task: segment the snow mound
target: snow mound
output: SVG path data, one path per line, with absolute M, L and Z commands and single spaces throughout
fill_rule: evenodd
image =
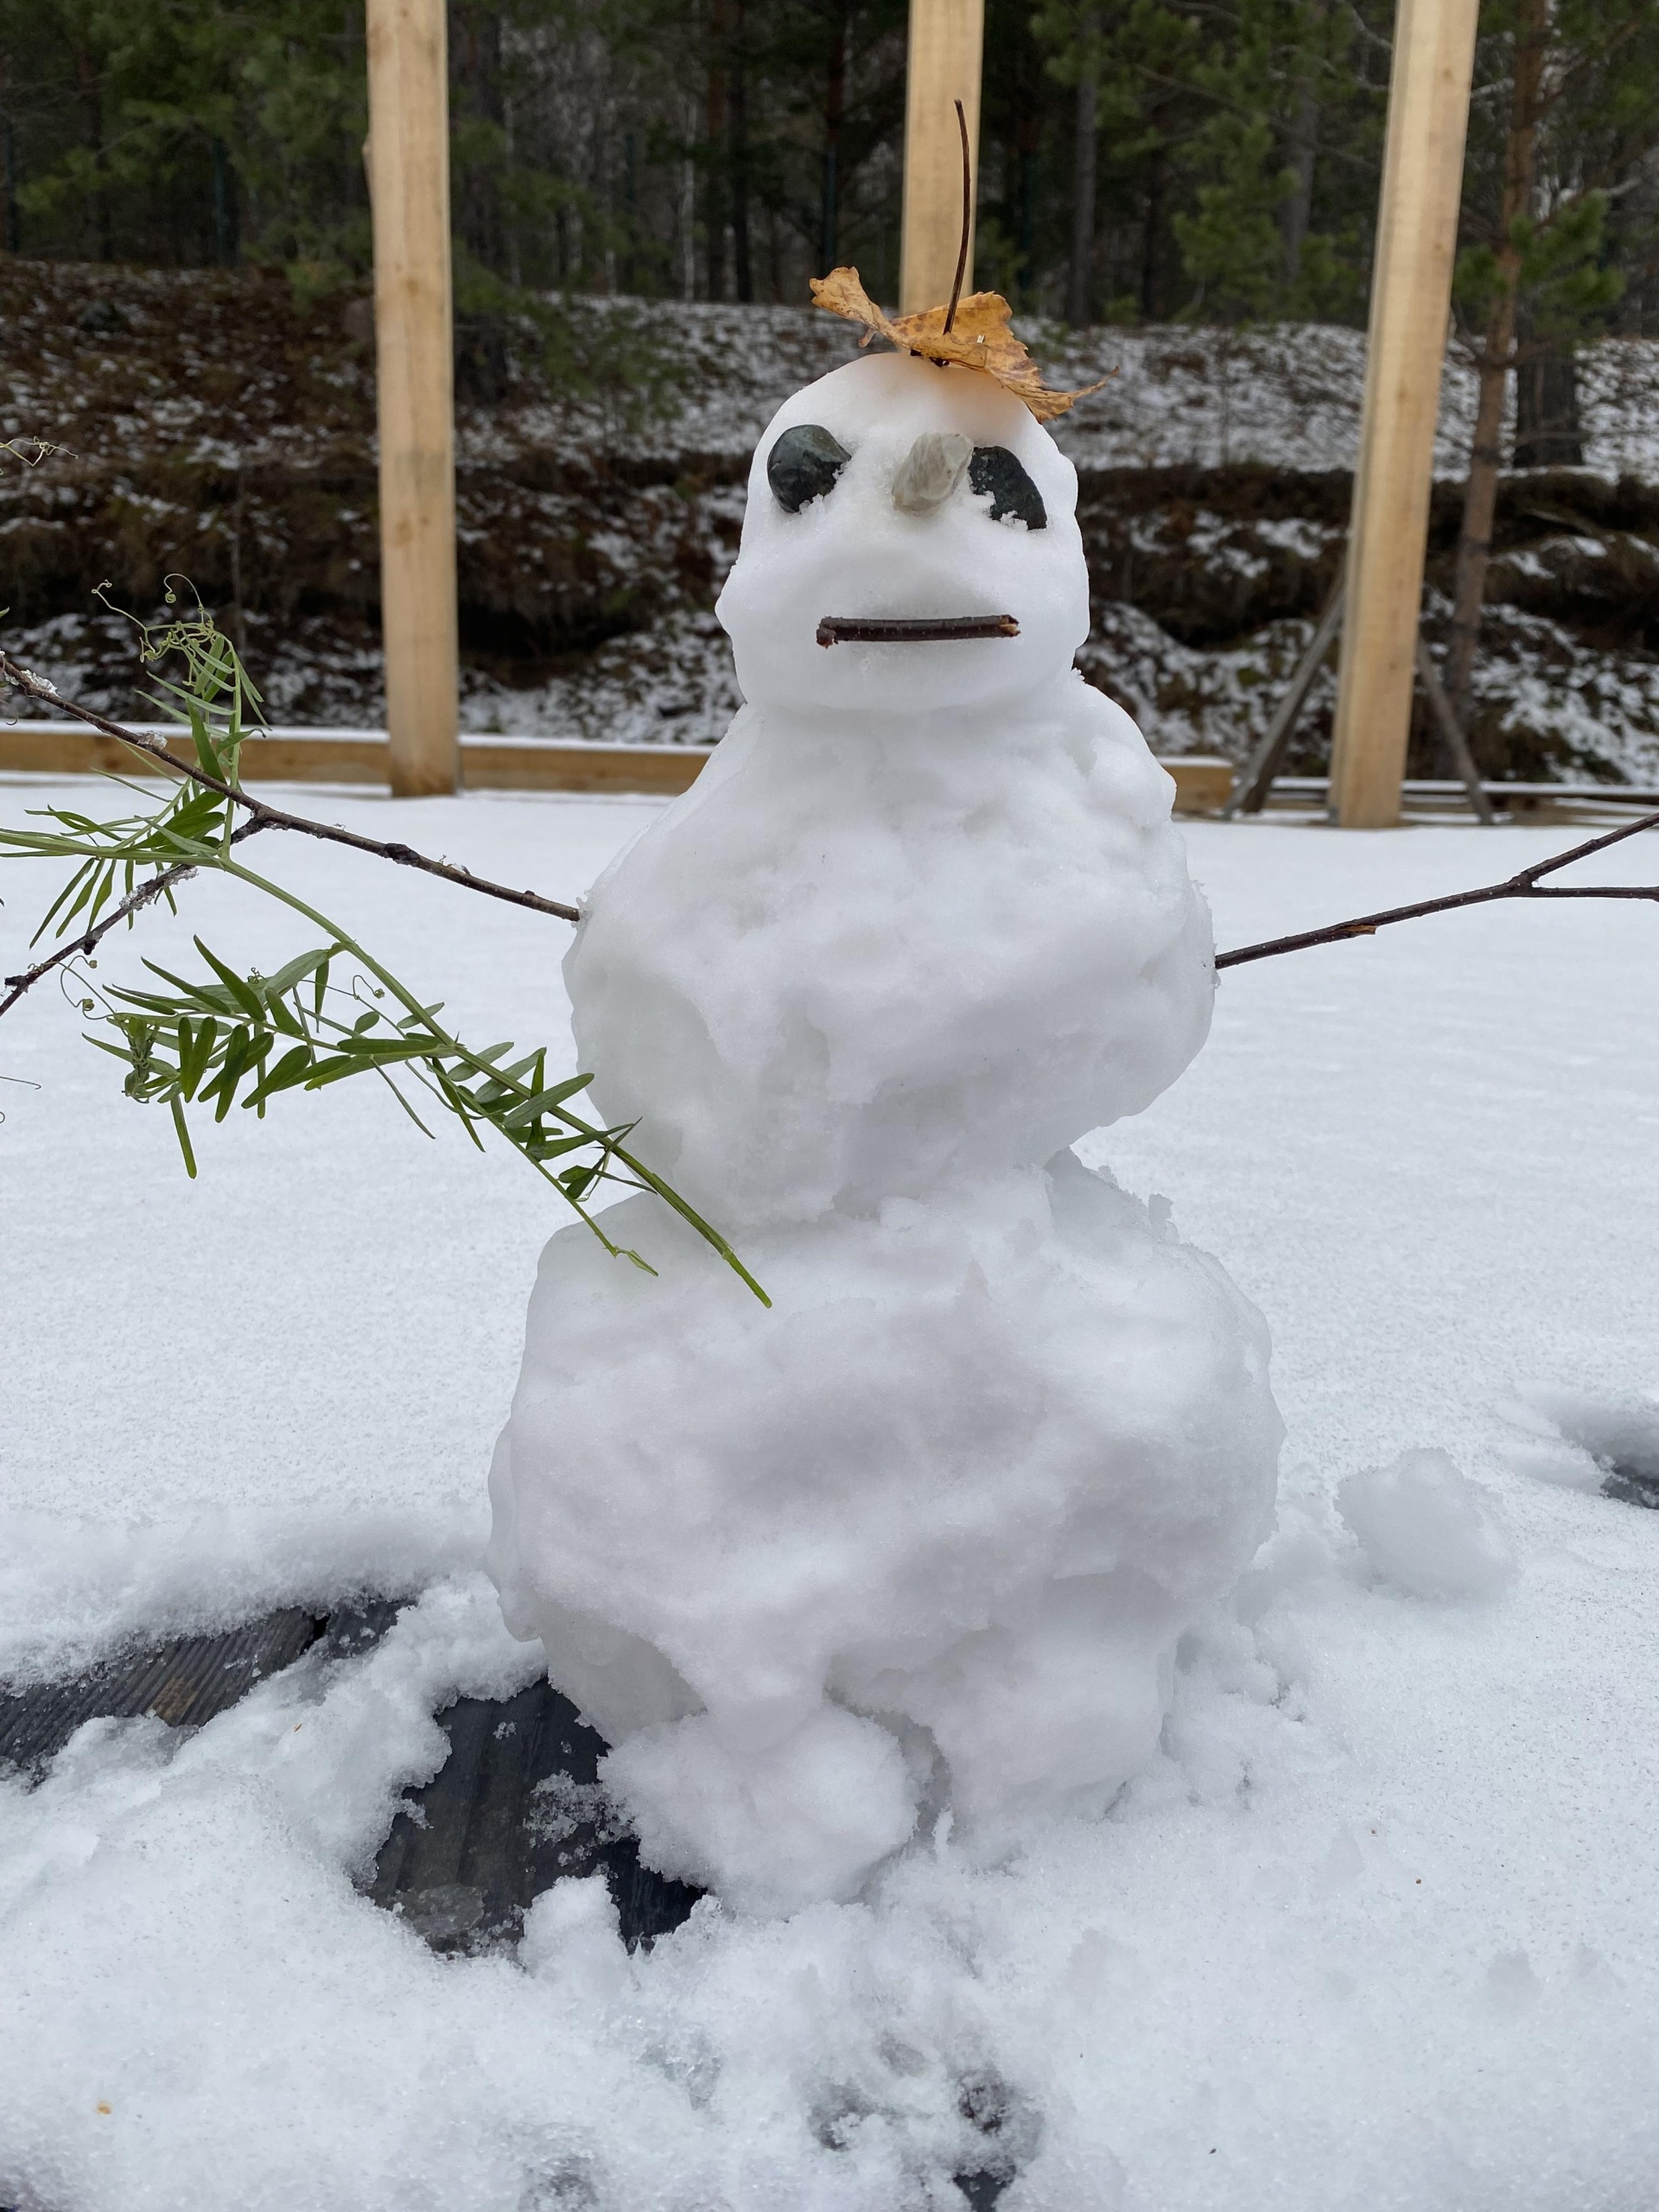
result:
M 1514 1544 L 1495 1500 L 1487 1491 L 1465 1476 L 1445 1451 L 1433 1448 L 1408 1451 L 1385 1466 L 1353 1474 L 1338 1486 L 1338 1511 L 1377 1573 L 1407 1593 L 1423 1598 L 1477 1598 L 1494 1595 L 1513 1584 L 1518 1570 Z
M 705 1713 L 638 1733 L 601 1764 L 605 1780 L 626 1804 L 637 1808 L 642 1852 L 658 1871 L 717 1889 L 737 1908 L 777 1913 L 856 1890 L 870 1866 L 901 1847 L 916 1827 L 917 1794 L 896 1739 L 885 1728 L 837 1707 L 820 1705 L 783 1738 L 747 1760 L 734 1751 L 715 1721 Z
M 741 551 L 721 603 L 749 703 L 699 782 L 601 878 L 565 965 L 578 1048 L 607 1121 L 637 1122 L 641 1153 L 732 1236 L 774 1302 L 765 1311 L 697 1239 L 637 1199 L 606 1217 L 616 1242 L 650 1248 L 658 1281 L 617 1267 L 580 1227 L 549 1244 L 531 1308 L 521 1380 L 493 1469 L 490 1565 L 514 1633 L 544 1641 L 551 1677 L 617 1748 L 611 1767 L 648 1856 L 760 1911 L 854 1896 L 875 1865 L 949 1812 L 972 1853 L 994 1857 L 1060 1814 L 1098 1815 L 1156 1747 L 1180 1631 L 1228 1588 L 1267 1530 L 1280 1438 L 1261 1320 L 1215 1266 L 1065 1148 L 1092 1128 L 1145 1107 L 1183 1071 L 1206 1036 L 1214 992 L 1211 928 L 1169 818 L 1172 787 L 1131 722 L 1071 670 L 1089 617 L 1073 468 L 1021 404 L 981 376 L 893 355 L 849 364 L 787 402 L 756 454 Z M 819 644 L 825 618 L 909 624 L 1012 616 L 1018 636 Z M 772 493 L 772 449 L 812 452 L 804 499 Z

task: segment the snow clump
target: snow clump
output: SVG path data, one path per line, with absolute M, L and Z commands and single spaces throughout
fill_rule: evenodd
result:
M 550 1676 L 617 1748 L 607 1768 L 653 1864 L 760 1913 L 857 1895 L 873 1867 L 947 1815 L 964 1849 L 995 1859 L 1058 1814 L 1098 1815 L 1156 1748 L 1179 1634 L 1229 1589 L 1269 1525 L 1281 1427 L 1268 1386 L 1266 1329 L 1218 1267 L 1067 1148 L 1092 1128 L 1144 1108 L 1185 1069 L 1206 1037 L 1215 984 L 1210 924 L 1169 817 L 1173 788 L 1129 719 L 1072 670 L 1090 617 L 1072 467 L 1020 404 L 979 373 L 885 355 L 842 367 L 786 403 L 756 453 L 741 554 L 720 605 L 747 702 L 704 774 L 599 880 L 565 964 L 579 1052 L 606 1121 L 638 1121 L 638 1150 L 729 1236 L 773 1301 L 769 1311 L 653 1198 L 630 1198 L 605 1217 L 608 1235 L 650 1254 L 657 1280 L 613 1262 L 580 1225 L 548 1244 L 531 1305 L 521 1377 L 493 1470 L 491 1567 L 513 1633 L 543 1639 Z M 1007 614 L 1017 637 L 818 644 L 824 618 L 910 622 Z M 800 467 L 768 476 L 774 447 L 791 430 Z
M 1492 1596 L 1511 1586 L 1518 1572 L 1515 1547 L 1496 1502 L 1485 1490 L 1465 1477 L 1445 1451 L 1433 1448 L 1405 1452 L 1388 1465 L 1351 1475 L 1338 1487 L 1337 1509 L 1372 1566 L 1389 1581 L 1408 1594 L 1423 1598 L 1456 1599 Z

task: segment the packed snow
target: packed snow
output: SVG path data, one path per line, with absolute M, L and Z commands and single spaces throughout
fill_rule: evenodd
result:
M 1517 1571 L 1515 1553 L 1501 1512 L 1481 1486 L 1471 1482 L 1443 1450 L 1406 1452 L 1385 1467 L 1354 1472 L 1337 1487 L 1338 1516 L 1357 1541 L 1366 1561 L 1398 1588 L 1421 1598 L 1465 1598 L 1490 1594 L 1509 1586 Z
M 720 602 L 747 704 L 699 782 L 600 880 L 565 964 L 579 1055 L 601 1072 L 594 1100 L 703 1213 L 722 1217 L 775 1301 L 766 1311 L 689 1229 L 674 1235 L 655 1284 L 618 1270 L 579 1224 L 549 1244 L 531 1305 L 523 1372 L 490 1479 L 498 1519 L 488 1560 L 514 1630 L 545 1644 L 552 1680 L 616 1746 L 604 1772 L 638 1820 L 646 1862 L 758 1911 L 860 1895 L 876 1864 L 944 1821 L 976 1859 L 996 1859 L 1058 1811 L 1101 1813 L 1156 1747 L 1179 1636 L 1227 1592 L 1269 1526 L 1281 1427 L 1267 1388 L 1265 1331 L 1218 1268 L 1066 1149 L 1168 1087 L 1207 1034 L 1214 982 L 1208 924 L 1169 818 L 1173 786 L 1127 717 L 1072 670 L 1090 615 L 1073 469 L 1021 403 L 982 374 L 891 354 L 849 364 L 788 400 L 757 448 L 741 553 Z M 822 620 L 881 623 L 1009 616 L 1014 637 L 821 644 Z M 821 458 L 773 493 L 768 475 L 801 440 Z M 633 1246 L 657 1202 L 619 1209 L 612 1235 Z
M 484 1574 L 484 1471 L 512 1390 L 535 1254 L 560 1217 L 519 1163 L 421 1137 L 384 1097 L 340 1089 L 199 1131 L 201 1180 L 184 1180 L 165 1116 L 130 1107 L 60 998 L 33 1001 L 0 1031 L 5 1089 L 0 1675 L 42 1680 L 141 1640 L 369 1589 L 423 1594 L 377 1650 L 331 1666 L 308 1658 L 188 1738 L 154 1721 L 89 1725 L 38 1789 L 0 1783 L 0 2202 L 38 2212 L 525 2210 L 945 2212 L 957 2174 L 1008 2175 L 1006 2212 L 1558 2212 L 1645 2203 L 1659 2173 L 1649 2056 L 1659 2018 L 1653 1911 L 1659 1771 L 1652 1645 L 1659 1517 L 1602 1487 L 1659 1465 L 1654 1177 L 1659 1067 L 1650 912 L 1585 903 L 1483 909 L 1223 975 L 1209 1046 L 1177 1085 L 1080 1148 L 1219 1259 L 1273 1329 L 1274 1392 L 1288 1425 L 1278 1524 L 1228 1608 L 1183 1641 L 1160 1750 L 1103 1818 L 1057 1818 L 999 1865 L 978 1866 L 939 1828 L 855 1899 L 763 1920 L 709 1902 L 649 1952 L 626 1953 L 596 1885 L 560 1885 L 531 1911 L 518 1955 L 441 1961 L 350 1885 L 443 1747 L 430 1717 L 447 1696 L 520 1688 L 543 1659 L 507 1636 Z M 562 926 L 297 842 L 267 865 L 364 935 L 479 1038 L 565 1039 Z M 1561 832 L 1440 828 L 1363 836 L 1277 821 L 1182 831 L 1224 947 L 1500 875 L 1560 844 Z M 405 804 L 330 795 L 328 813 L 558 894 L 582 891 L 660 805 L 520 798 Z M 222 954 L 270 963 L 299 942 L 221 886 L 200 882 L 101 971 L 188 959 L 192 929 Z M 1480 1525 L 1508 1533 L 1514 1580 L 1465 1595 L 1447 1586 L 1469 1485 Z M 0 919 L 9 969 L 28 931 L 30 875 L 13 870 Z M 1407 1453 L 1436 1455 L 1425 1494 L 1377 1478 Z M 1589 864 L 1605 880 L 1653 874 L 1638 845 Z M 639 1221 L 646 1256 L 671 1254 L 671 1224 Z M 47 794 L 8 784 L 12 815 Z

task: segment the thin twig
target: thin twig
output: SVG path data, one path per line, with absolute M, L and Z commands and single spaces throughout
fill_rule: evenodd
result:
M 959 99 L 953 103 L 960 135 L 963 170 L 963 208 L 959 251 L 950 297 L 943 327 L 945 336 L 951 333 L 965 276 L 973 214 L 971 158 L 963 102 Z
M 1019 636 L 1018 620 L 1007 613 L 995 615 L 928 618 L 884 618 L 825 617 L 821 620 L 816 634 L 817 645 L 826 649 L 840 643 L 949 642 Z
M 499 900 L 574 923 L 582 918 L 578 907 L 501 885 L 418 852 L 402 842 L 380 841 L 275 808 L 168 752 L 165 739 L 134 731 L 64 697 L 4 652 L 0 650 L 0 680 L 161 763 L 173 772 L 207 788 L 245 810 L 262 828 L 282 829 L 387 859 Z
M 77 957 L 90 955 L 112 929 L 198 872 L 198 862 L 183 861 L 159 872 L 104 916 L 96 925 L 22 973 L 0 978 L 8 989 L 0 1001 L 0 1017 L 3 1017 L 32 987 L 59 967 Z M 235 845 L 258 833 L 268 825 L 255 819 L 241 824 L 232 834 L 230 842 Z
M 1556 887 L 1541 884 L 1541 878 L 1659 824 L 1659 813 L 1656 811 L 1522 869 L 1499 883 L 1385 911 L 1217 955 L 1217 970 L 1294 950 L 1376 933 L 1377 930 L 1399 922 L 1477 905 L 1515 899 L 1619 899 L 1659 902 L 1659 887 L 1609 886 Z

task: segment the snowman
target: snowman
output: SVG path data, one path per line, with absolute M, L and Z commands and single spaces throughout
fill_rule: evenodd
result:
M 857 1896 L 897 1853 L 946 1847 L 994 1864 L 1058 1819 L 1096 1818 L 1157 1749 L 1179 1635 L 1222 1599 L 1268 1528 L 1280 1438 L 1262 1321 L 1215 1262 L 1068 1147 L 1093 1129 L 1143 1109 L 1180 1074 L 1205 1039 L 1215 986 L 1210 923 L 1170 819 L 1173 787 L 1129 718 L 1073 670 L 1090 614 L 1073 470 L 1042 424 L 1069 401 L 1043 389 L 995 295 L 889 324 L 842 270 L 817 293 L 893 340 L 789 398 L 755 452 L 740 553 L 719 603 L 746 702 L 694 787 L 656 818 L 597 882 L 564 965 L 578 1049 L 605 1116 L 733 1243 L 772 1300 L 763 1306 L 696 1233 L 643 1193 L 606 1215 L 608 1234 L 649 1254 L 656 1279 L 618 1262 L 579 1224 L 548 1243 L 530 1307 L 521 1376 L 493 1466 L 490 1565 L 511 1630 L 544 1644 L 550 1676 L 613 1745 L 603 1770 L 652 1865 L 760 1915 Z

